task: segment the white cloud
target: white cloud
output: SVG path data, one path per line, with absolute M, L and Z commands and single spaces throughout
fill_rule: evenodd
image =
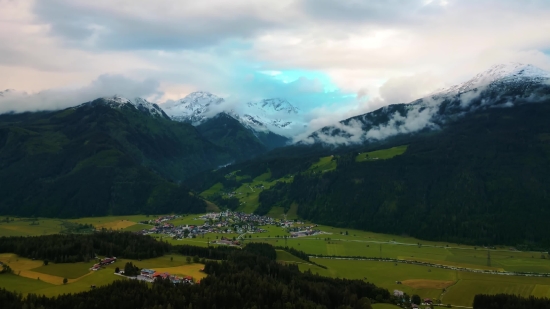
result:
M 159 91 L 164 94 L 157 102 L 178 99 L 195 90 L 206 90 L 234 100 L 234 104 L 252 99 L 284 96 L 296 105 L 304 104 L 311 111 L 307 116 L 309 131 L 327 124 L 393 103 L 406 102 L 441 87 L 461 82 L 495 63 L 517 61 L 534 64 L 550 71 L 550 18 L 549 1 L 536 0 L 526 3 L 509 0 L 418 1 L 294 0 L 270 1 L 247 0 L 159 1 L 117 0 L 0 0 L 0 89 L 11 88 L 34 92 L 68 86 L 84 89 L 101 74 L 120 74 L 136 80 L 153 79 L 159 82 Z M 328 94 L 323 100 L 318 94 L 322 84 L 306 80 L 286 88 L 280 88 L 275 79 L 258 81 L 257 72 L 268 71 L 266 77 L 274 77 L 286 70 L 310 70 L 327 74 L 343 94 L 356 93 L 361 100 L 334 99 Z M 313 93 L 310 100 L 305 98 L 304 92 Z M 37 108 L 31 103 L 28 109 Z
M 6 95 L 0 98 L 0 113 L 13 112 L 55 110 L 70 107 L 102 97 L 118 95 L 132 99 L 136 97 L 148 97 L 154 99 L 162 96 L 162 92 L 158 91 L 159 85 L 158 81 L 150 80 L 137 81 L 118 75 L 102 75 L 89 85 L 84 87 L 62 88 L 53 89 L 31 94 L 20 92 L 10 92 Z

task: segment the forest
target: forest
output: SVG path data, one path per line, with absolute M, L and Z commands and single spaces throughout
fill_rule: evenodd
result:
M 51 261 L 57 263 L 70 263 L 93 260 L 97 254 L 98 255 L 122 257 L 132 259 L 141 259 L 157 257 L 172 251 L 172 246 L 164 242 L 159 241 L 149 236 L 145 236 L 127 232 L 120 232 L 102 231 L 89 234 L 57 234 L 41 236 L 27 237 L 0 237 L 0 253 L 13 253 L 26 258 Z M 180 250 L 184 252 L 187 249 L 181 248 Z
M 475 296 L 473 306 L 474 309 L 545 309 L 550 308 L 550 300 L 549 298 L 521 297 L 516 295 L 504 294 L 490 295 L 480 294 Z

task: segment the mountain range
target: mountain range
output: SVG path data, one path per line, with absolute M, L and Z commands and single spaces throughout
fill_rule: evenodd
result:
M 198 194 L 219 183 L 227 190 L 231 191 L 260 175 L 268 175 L 270 182 L 285 176 L 294 180 L 278 183 L 260 193 L 257 211 L 267 214 L 274 206 L 288 210 L 293 204 L 300 217 L 322 223 L 396 234 L 405 234 L 427 239 L 486 244 L 502 243 L 529 246 L 549 246 L 550 232 L 546 231 L 546 219 L 550 213 L 550 184 L 547 176 L 550 170 L 550 74 L 530 65 L 510 64 L 493 67 L 462 84 L 438 91 L 412 102 L 389 105 L 372 112 L 346 119 L 312 133 L 306 140 L 287 146 L 288 136 L 277 134 L 301 123 L 294 118 L 302 112 L 283 99 L 270 99 L 236 105 L 207 92 L 196 92 L 179 101 L 158 105 L 140 98 L 128 99 L 117 96 L 102 98 L 57 111 L 0 114 L 0 187 L 10 194 L 0 195 L 0 214 L 55 216 L 63 217 L 134 213 L 200 212 L 213 205 Z M 397 146 L 407 149 L 404 153 L 384 160 L 359 159 L 361 154 Z M 330 163 L 331 168 L 315 170 L 311 167 L 318 162 Z M 239 174 L 228 180 L 227 174 Z
M 362 144 L 382 141 L 390 137 L 417 133 L 426 130 L 439 130 L 443 124 L 475 111 L 494 108 L 505 108 L 528 103 L 541 102 L 548 99 L 550 84 L 550 73 L 530 65 L 514 63 L 493 66 L 487 70 L 478 74 L 473 78 L 461 84 L 437 91 L 430 95 L 406 104 L 395 104 L 383 107 L 375 111 L 343 120 L 334 125 L 324 127 L 314 132 L 306 139 L 298 143 L 319 143 L 327 145 L 339 145 Z

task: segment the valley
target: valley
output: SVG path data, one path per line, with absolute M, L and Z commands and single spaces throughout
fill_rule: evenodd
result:
M 290 238 L 289 229 L 273 225 L 261 225 L 265 232 L 248 234 L 230 233 L 207 233 L 194 238 L 176 239 L 164 234 L 150 234 L 155 238 L 176 245 L 185 244 L 202 247 L 215 246 L 214 241 L 223 237 L 239 239 L 243 244 L 252 242 L 267 243 L 276 247 L 290 247 L 309 254 L 310 262 L 277 248 L 277 260 L 281 263 L 298 265 L 301 271 L 310 271 L 327 277 L 357 279 L 369 281 L 392 292 L 396 290 L 458 306 L 471 306 L 475 294 L 484 293 L 490 294 L 509 293 L 525 296 L 547 297 L 550 290 L 550 277 L 539 277 L 504 275 L 504 272 L 526 272 L 550 274 L 550 256 L 547 252 L 521 251 L 505 246 L 486 248 L 453 243 L 425 241 L 410 237 L 375 233 L 352 229 L 318 225 L 314 228 L 325 234 Z M 60 264 L 41 265 L 41 261 L 33 261 L 10 254 L 1 254 L 0 261 L 11 264 L 16 274 L 21 271 L 21 276 L 0 277 L 0 287 L 10 288 L 25 293 L 43 293 L 50 296 L 68 292 L 86 291 L 92 285 L 104 285 L 119 279 L 111 273 L 116 266 L 121 267 L 129 261 L 144 268 L 157 268 L 171 273 L 188 269 L 185 274 L 197 276 L 194 264 L 186 263 L 185 256 L 169 254 L 159 258 L 140 260 L 119 259 L 116 263 L 96 272 L 89 272 L 90 263 Z M 118 216 L 71 219 L 73 223 L 90 224 L 99 229 L 130 231 L 151 229 L 154 225 L 144 225 L 137 222 L 153 220 L 157 217 L 135 216 Z M 0 223 L 0 235 L 5 236 L 6 225 L 14 224 L 22 236 L 36 235 L 40 233 L 36 226 L 24 225 L 22 218 L 14 218 L 14 221 Z M 186 215 L 162 222 L 180 226 L 198 226 L 209 222 L 200 215 Z M 56 226 L 61 220 L 38 218 L 40 224 L 46 226 Z M 298 228 L 313 225 L 307 222 L 290 223 Z M 70 279 L 67 285 L 60 283 L 63 277 Z M 459 268 L 467 268 L 481 272 L 463 271 Z M 406 261 L 427 264 L 423 265 L 410 264 Z M 57 229 L 42 233 L 58 233 Z M 39 282 L 34 276 L 42 277 Z M 280 220 L 275 218 L 274 224 Z

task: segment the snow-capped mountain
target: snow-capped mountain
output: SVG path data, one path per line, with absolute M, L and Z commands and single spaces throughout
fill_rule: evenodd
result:
M 156 104 L 149 102 L 142 98 L 136 98 L 132 100 L 122 97 L 116 95 L 111 97 L 105 97 L 97 99 L 93 101 L 84 103 L 76 107 L 77 108 L 80 106 L 90 104 L 102 104 L 107 105 L 113 108 L 121 108 L 129 106 L 132 106 L 141 111 L 145 113 L 154 117 L 169 118 L 169 116 Z
M 244 125 L 257 130 L 264 130 L 283 129 L 292 125 L 294 123 L 292 118 L 300 113 L 300 110 L 289 103 L 286 99 L 276 98 L 266 99 L 257 102 L 248 102 L 242 113 L 238 118 Z
M 179 101 L 163 104 L 163 109 L 172 119 L 177 121 L 188 122 L 196 126 L 213 117 L 222 112 L 227 114 L 241 122 L 244 126 L 257 132 L 263 132 L 272 131 L 280 134 L 291 127 L 295 122 L 295 118 L 301 111 L 284 99 L 278 98 L 265 99 L 257 102 L 250 102 L 239 105 L 229 105 L 224 99 L 210 93 L 201 91 L 192 93 Z
M 494 65 L 487 70 L 478 74 L 471 79 L 461 84 L 455 85 L 446 89 L 438 91 L 432 94 L 432 96 L 443 96 L 456 95 L 484 87 L 512 86 L 516 84 L 522 85 L 534 83 L 541 83 L 550 78 L 550 73 L 532 65 L 512 62 L 512 63 Z
M 511 63 L 492 66 L 487 70 L 478 74 L 468 81 L 434 93 L 430 95 L 407 104 L 393 104 L 369 113 L 353 117 L 316 131 L 297 143 L 321 143 L 331 145 L 341 145 L 358 144 L 382 140 L 388 137 L 404 134 L 409 134 L 425 130 L 438 129 L 447 122 L 475 111 L 483 109 L 512 107 L 521 104 L 541 102 L 550 99 L 550 73 L 528 64 Z
M 198 125 L 208 118 L 216 114 L 212 115 L 211 110 L 224 103 L 224 99 L 210 93 L 201 91 L 195 92 L 188 95 L 184 98 L 175 102 L 167 103 L 163 104 L 164 111 L 174 120 L 182 122 L 189 122 L 194 125 Z

